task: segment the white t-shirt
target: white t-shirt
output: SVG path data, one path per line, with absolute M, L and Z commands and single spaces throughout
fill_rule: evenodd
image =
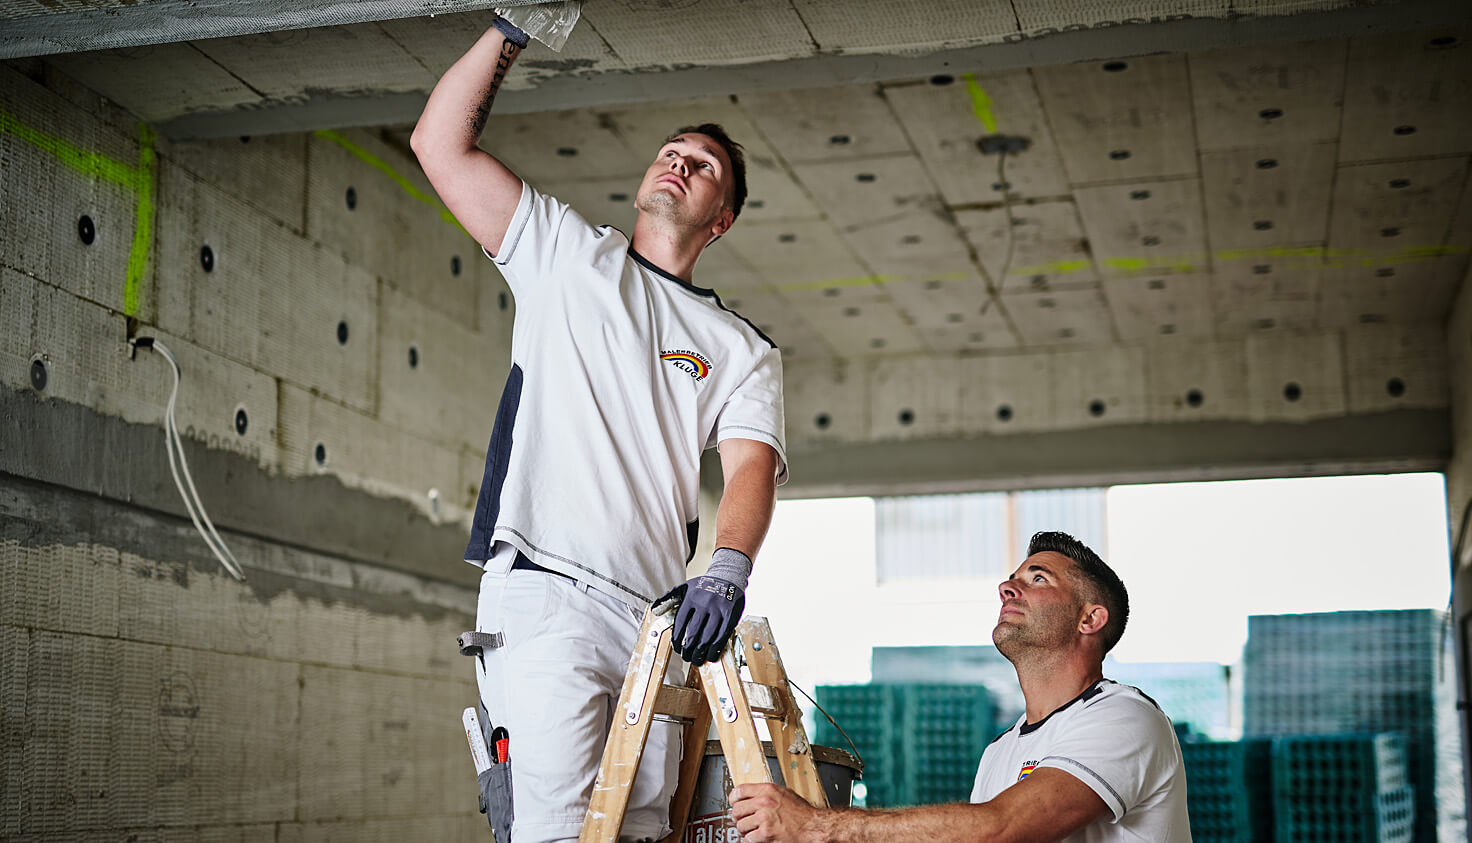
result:
M 1025 714 L 986 749 L 980 762 L 970 800 L 974 804 L 989 801 L 1039 767 L 1063 770 L 1090 787 L 1107 804 L 1112 816 L 1101 819 L 1065 839 L 1065 843 L 1191 843 L 1186 795 L 1186 778 L 1180 749 L 1170 720 L 1149 697 L 1135 688 L 1103 679 L 1035 725 L 1026 723 Z
M 699 460 L 702 451 L 732 437 L 770 444 L 779 455 L 779 483 L 787 480 L 780 352 L 757 328 L 722 305 L 717 295 L 664 272 L 631 250 L 627 236 L 610 226 L 592 226 L 566 204 L 526 186 L 495 261 L 515 296 L 511 374 L 498 411 L 466 560 L 481 564 L 500 540 L 514 546 L 536 563 L 576 578 L 625 602 L 649 602 L 684 580 L 698 525 Z

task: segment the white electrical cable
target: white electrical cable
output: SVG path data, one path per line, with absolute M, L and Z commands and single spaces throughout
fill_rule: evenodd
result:
M 181 371 L 176 358 L 167 347 L 155 339 L 150 345 L 164 355 L 171 365 L 173 384 L 165 415 L 166 448 L 172 475 L 194 526 L 221 564 L 231 576 L 240 581 L 246 580 L 238 562 L 226 546 L 209 518 L 199 497 L 188 468 L 179 434 L 175 411 L 181 376 Z M 180 479 L 180 467 L 183 471 L 184 483 Z

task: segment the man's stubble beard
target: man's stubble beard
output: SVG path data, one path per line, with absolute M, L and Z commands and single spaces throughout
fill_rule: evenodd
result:
M 656 188 L 636 199 L 635 206 L 637 211 L 666 221 L 680 227 L 691 228 L 704 228 L 713 224 L 721 211 L 719 207 L 707 220 L 699 220 L 692 215 L 688 206 L 681 203 L 668 191 Z
M 1027 660 L 1037 655 L 1046 656 L 1065 647 L 1070 635 L 1069 628 L 1064 626 L 1061 620 L 1052 616 L 1054 612 L 1045 612 L 1040 616 L 1036 615 L 1028 616 L 1026 625 L 1011 623 L 1000 623 L 993 628 L 992 639 L 999 653 L 1015 665 L 1019 664 L 1019 659 Z M 1059 614 L 1070 610 L 1054 610 Z

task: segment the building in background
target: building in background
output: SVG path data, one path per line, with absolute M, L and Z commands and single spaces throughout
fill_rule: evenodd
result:
M 1234 736 L 1230 723 L 1231 701 L 1231 667 L 1209 662 L 1163 663 L 1126 663 L 1105 657 L 1104 676 L 1139 688 L 1156 701 L 1182 731 L 1220 741 Z M 875 647 L 872 652 L 872 674 L 874 683 L 935 683 L 985 686 L 995 699 L 999 730 L 1008 727 L 1026 707 L 1013 667 L 993 646 Z
M 994 583 L 1006 577 L 1025 556 L 1029 538 L 1039 531 L 1062 531 L 1071 534 L 1108 559 L 1106 490 L 1101 488 L 1070 489 L 875 498 L 876 573 L 880 585 L 909 581 L 981 578 Z

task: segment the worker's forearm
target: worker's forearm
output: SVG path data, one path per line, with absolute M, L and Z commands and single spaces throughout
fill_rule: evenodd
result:
M 728 478 L 717 510 L 716 547 L 728 547 L 739 551 L 754 561 L 766 535 L 774 512 L 776 483 L 774 472 L 761 463 L 743 467 Z
M 507 72 L 521 50 L 493 26 L 443 76 L 433 90 L 414 132 L 411 141 L 417 151 L 431 151 L 438 148 L 462 152 L 475 147 L 484 128 L 494 98 Z
M 999 835 L 995 820 L 985 805 L 968 804 L 931 805 L 899 811 L 871 811 L 841 810 L 825 812 L 821 815 L 824 828 L 815 839 L 828 843 L 887 843 L 898 840 L 924 840 L 939 843 L 980 843 L 1006 839 Z

